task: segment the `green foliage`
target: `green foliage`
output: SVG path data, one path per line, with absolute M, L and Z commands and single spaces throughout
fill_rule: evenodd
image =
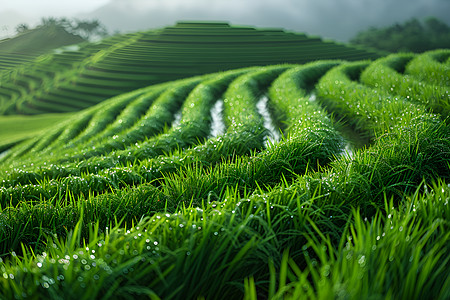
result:
M 351 41 L 351 43 L 390 52 L 409 51 L 418 53 L 435 49 L 450 47 L 450 27 L 444 22 L 433 17 L 431 17 L 421 22 L 414 18 L 409 20 L 402 24 L 397 24 L 387 27 L 378 29 L 373 27 L 365 31 L 359 32 Z
M 284 259 L 281 268 L 287 270 L 284 274 L 280 270 L 280 279 L 272 278 L 270 284 L 279 288 L 272 299 L 326 299 L 335 298 L 384 299 L 388 298 L 403 299 L 421 299 L 425 298 L 444 299 L 450 295 L 449 271 L 446 267 L 450 259 L 447 254 L 448 244 L 448 219 L 439 219 L 444 214 L 450 213 L 446 201 L 448 200 L 450 188 L 441 182 L 433 188 L 430 194 L 409 198 L 396 209 L 389 201 L 385 201 L 385 210 L 380 209 L 372 220 L 364 219 L 356 208 L 351 212 L 352 222 L 343 232 L 338 247 L 334 246 L 331 240 L 315 226 L 315 231 L 308 238 L 308 244 L 304 247 L 310 251 L 305 253 L 307 268 L 301 269 L 293 259 Z M 434 214 L 423 214 L 429 207 L 433 207 Z M 257 289 L 253 287 L 245 291 L 249 295 Z
M 11 147 L 13 145 L 26 139 L 40 134 L 40 132 L 65 120 L 69 117 L 67 114 L 46 114 L 38 116 L 0 116 L 0 126 L 2 129 L 0 133 L 0 152 Z
M 378 60 L 367 67 L 361 75 L 361 81 L 372 87 L 378 88 L 403 97 L 413 102 L 424 104 L 429 110 L 442 114 L 445 118 L 450 114 L 450 90 L 448 86 L 442 86 L 434 84 L 430 84 L 417 80 L 413 77 L 403 73 L 413 56 L 412 54 L 394 54 Z
M 432 84 L 439 86 L 450 86 L 450 66 L 444 62 L 450 57 L 450 50 L 446 49 L 430 51 L 417 56 L 406 66 L 406 73 L 414 76 L 419 80 Z
M 450 193 L 450 130 L 446 115 L 446 97 L 436 98 L 435 90 L 446 91 L 445 80 L 448 51 L 440 50 L 422 54 L 397 54 L 371 62 L 320 61 L 303 65 L 280 65 L 240 69 L 200 76 L 136 90 L 111 99 L 81 112 L 43 134 L 13 147 L 0 161 L 0 298 L 99 299 L 149 298 L 154 299 L 328 299 L 332 298 L 373 299 L 446 299 L 450 296 L 449 265 Z M 348 141 L 341 134 L 343 121 L 356 139 L 369 138 L 363 147 L 346 152 Z M 256 108 L 261 97 L 267 97 L 269 118 Z M 213 119 L 224 124 L 224 132 L 215 136 L 211 133 Z M 271 140 L 268 131 L 270 120 L 281 135 L 280 141 Z M 223 110 L 213 117 L 215 104 L 223 102 Z M 421 65 L 432 77 L 421 79 Z

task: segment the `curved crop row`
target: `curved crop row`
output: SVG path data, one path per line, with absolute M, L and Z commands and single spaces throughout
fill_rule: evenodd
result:
M 82 44 L 77 51 L 67 51 L 46 57 L 41 57 L 32 64 L 28 64 L 4 76 L 0 85 L 0 113 L 12 113 L 35 114 L 44 112 L 77 111 L 117 95 L 153 84 L 225 70 L 254 66 L 287 63 L 304 63 L 312 60 L 336 58 L 352 60 L 380 57 L 377 53 L 367 51 L 329 42 L 324 42 L 317 38 L 309 38 L 304 35 L 287 32 L 262 30 L 249 27 L 223 26 L 217 27 L 215 23 L 205 23 L 191 27 L 188 23 L 181 23 L 174 26 L 161 29 L 117 36 L 102 40 L 100 44 Z
M 58 100 L 52 102 L 52 97 L 48 97 L 48 102 L 33 101 L 31 106 L 25 104 L 30 95 L 37 98 L 50 89 L 57 82 L 69 74 L 74 74 L 82 61 L 97 52 L 113 43 L 117 42 L 116 38 L 110 38 L 96 44 L 89 44 L 85 43 L 78 46 L 76 51 L 70 50 L 66 50 L 56 51 L 50 54 L 42 55 L 15 68 L 10 69 L 1 73 L 0 96 L 0 114 L 9 114 L 19 112 L 31 114 L 46 112 L 63 111 L 73 111 L 75 109 L 71 105 L 75 105 L 76 110 L 88 107 L 76 103 L 78 102 L 65 103 Z M 6 88 L 11 85 L 10 89 Z
M 73 121 L 50 132 L 55 136 L 42 145 L 38 139 L 11 149 L 23 153 L 23 158 L 4 158 L 0 178 L 0 253 L 15 251 L 2 262 L 1 295 L 5 297 L 54 297 L 70 288 L 72 297 L 148 297 L 156 299 L 209 298 L 295 298 L 300 295 L 323 298 L 379 296 L 418 299 L 427 296 L 443 300 L 450 295 L 448 241 L 449 220 L 450 132 L 446 116 L 430 113 L 427 106 L 401 93 L 415 87 L 418 77 L 397 72 L 396 61 L 408 72 L 408 67 L 418 55 L 399 54 L 373 62 L 321 61 L 304 65 L 290 65 L 243 69 L 173 83 L 174 91 L 189 81 L 188 88 L 171 110 L 164 133 L 129 140 L 125 145 L 109 144 L 115 129 L 122 138 L 136 129 L 150 112 L 159 113 L 159 100 L 171 96 L 171 85 L 149 88 L 111 100 L 110 104 L 125 101 L 108 121 L 76 147 L 66 149 L 64 141 L 82 141 L 84 134 Z M 340 136 L 341 126 L 332 121 L 331 114 L 343 119 L 356 134 L 370 136 L 370 143 L 349 155 L 342 155 L 345 140 Z M 267 131 L 256 105 L 262 94 L 267 96 L 270 116 L 283 135 L 280 141 L 263 144 Z M 370 70 L 390 72 L 404 83 L 402 89 L 372 87 L 367 74 Z M 223 98 L 223 118 L 226 132 L 211 138 L 211 108 Z M 78 115 L 77 124 L 89 124 L 96 113 L 109 107 L 108 101 Z M 51 146 L 42 153 L 45 161 L 41 163 L 25 153 L 35 145 L 43 149 L 44 144 Z M 64 154 L 78 155 L 78 149 L 100 149 L 105 149 L 85 160 Z
M 419 80 L 432 84 L 439 86 L 450 86 L 450 67 L 445 62 L 450 56 L 450 50 L 438 50 L 426 52 L 420 55 L 415 56 L 409 63 L 406 67 L 406 73 L 410 74 L 414 76 Z
M 450 110 L 450 86 L 431 85 L 417 80 L 410 76 L 403 74 L 405 68 L 409 61 L 413 58 L 413 54 L 408 54 L 402 55 L 398 54 L 394 54 L 371 64 L 361 73 L 361 81 L 366 84 L 372 87 L 382 89 L 389 92 L 403 97 L 413 102 L 422 103 L 428 108 L 447 117 Z

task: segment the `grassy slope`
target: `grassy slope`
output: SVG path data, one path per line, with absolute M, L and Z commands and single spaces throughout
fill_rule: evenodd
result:
M 72 114 L 42 114 L 44 115 L 32 116 L 23 116 L 19 115 L 11 116 L 0 116 L 0 128 L 3 128 L 0 132 L 0 149 L 4 149 L 12 145 L 29 138 L 39 135 L 44 131 L 57 124 L 59 124 L 67 119 Z
M 4 71 L 8 71 L 25 63 L 33 61 L 38 56 L 49 52 L 55 49 L 74 44 L 80 43 L 84 41 L 81 37 L 67 33 L 66 31 L 61 28 L 48 26 L 50 27 L 42 27 L 34 29 L 18 35 L 12 38 L 0 41 L 0 72 Z
M 110 38 L 103 41 L 104 47 L 93 53 L 90 49 L 93 45 L 84 45 L 75 53 L 56 54 L 43 61 L 11 73 L 11 76 L 4 77 L 0 86 L 0 110 L 4 113 L 18 113 L 33 114 L 46 112 L 77 111 L 119 94 L 152 84 L 208 73 L 243 67 L 284 63 L 301 63 L 322 59 L 344 59 L 351 60 L 377 58 L 380 54 L 330 42 L 324 42 L 318 38 L 311 38 L 304 35 L 280 30 L 258 29 L 247 27 L 231 26 L 225 23 L 179 23 L 174 26 Z M 62 58 L 69 67 L 59 63 Z
M 398 54 L 372 62 L 322 61 L 305 65 L 290 65 L 250 68 L 214 74 L 141 89 L 112 99 L 74 115 L 71 120 L 19 145 L 0 161 L 1 229 L 2 252 L 16 251 L 2 266 L 3 276 L 0 280 L 5 298 L 26 293 L 31 297 L 42 295 L 53 298 L 62 293 L 78 298 L 118 297 L 189 298 L 298 298 L 327 299 L 335 297 L 420 299 L 426 297 L 445 299 L 450 295 L 449 247 L 450 211 L 448 206 L 450 169 L 450 131 L 446 116 L 432 113 L 438 103 L 449 104 L 448 92 L 435 94 L 433 87 L 446 80 L 448 73 L 445 63 L 434 60 L 435 79 L 417 84 L 422 75 L 419 56 Z M 264 93 L 269 96 L 269 112 L 285 137 L 278 143 L 264 145 L 265 121 L 255 108 Z M 344 140 L 330 114 L 339 116 L 357 134 L 367 138 L 369 144 L 350 155 L 343 155 Z M 210 137 L 211 110 L 215 103 L 223 100 L 222 120 L 227 133 L 216 137 Z M 407 79 L 414 94 L 408 94 L 407 83 L 396 89 L 400 79 Z M 416 94 L 436 101 L 423 101 Z M 181 113 L 180 121 L 175 122 L 177 113 Z
M 81 37 L 66 32 L 63 28 L 55 26 L 48 26 L 44 27 L 41 27 L 25 32 L 7 40 L 0 42 L 0 53 L 18 53 L 34 55 L 39 55 L 64 46 L 80 43 L 84 41 Z

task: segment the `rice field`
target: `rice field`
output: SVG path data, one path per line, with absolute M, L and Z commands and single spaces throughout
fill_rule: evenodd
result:
M 0 73 L 0 114 L 35 114 L 79 111 L 117 95 L 159 83 L 221 71 L 246 67 L 288 63 L 297 64 L 323 59 L 337 59 L 354 60 L 379 58 L 380 54 L 368 50 L 353 48 L 346 45 L 323 41 L 319 38 L 309 37 L 303 34 L 278 30 L 229 25 L 228 23 L 204 23 L 180 22 L 172 26 L 159 29 L 113 36 L 96 43 L 82 43 L 76 46 L 62 48 L 37 58 L 29 63 L 21 63 L 22 57 L 8 57 L 3 59 L 0 52 L 0 71 L 6 58 L 11 65 L 17 60 L 17 67 Z
M 418 54 L 397 53 L 373 61 L 322 60 L 301 64 L 280 64 L 239 68 L 152 85 L 121 94 L 72 115 L 41 134 L 18 144 L 0 156 L 0 297 L 6 299 L 118 299 L 131 298 L 170 299 L 441 299 L 450 298 L 450 211 L 448 203 L 450 198 L 449 51 L 444 49 Z M 167 40 L 173 37 L 167 28 Z

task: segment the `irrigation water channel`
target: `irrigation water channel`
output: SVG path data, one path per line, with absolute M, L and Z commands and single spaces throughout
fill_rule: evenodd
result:
M 262 96 L 257 103 L 256 106 L 258 113 L 263 117 L 264 123 L 264 127 L 269 131 L 269 135 L 265 137 L 265 143 L 267 147 L 269 141 L 269 137 L 273 142 L 278 142 L 282 137 L 273 124 L 272 119 L 269 112 L 268 105 L 269 100 L 267 96 Z M 223 120 L 223 106 L 224 104 L 222 99 L 219 99 L 211 109 L 211 130 L 210 137 L 216 137 L 221 135 L 226 132 L 226 128 L 225 124 Z
M 174 119 L 172 123 L 172 128 L 173 128 L 177 127 L 181 125 L 182 113 L 180 109 L 179 111 L 174 114 Z
M 264 121 L 264 127 L 268 130 L 269 134 L 269 135 L 265 137 L 265 140 L 266 148 L 269 143 L 269 139 L 273 141 L 273 142 L 277 142 L 280 141 L 281 137 L 280 133 L 277 130 L 273 124 L 273 122 L 269 112 L 268 105 L 268 101 L 269 101 L 268 97 L 264 95 L 264 96 L 261 97 L 256 106 L 259 114 L 263 117 Z
M 211 131 L 210 136 L 212 137 L 216 137 L 222 135 L 226 132 L 226 128 L 225 124 L 223 120 L 223 106 L 224 104 L 222 99 L 219 99 L 212 108 L 211 111 Z

